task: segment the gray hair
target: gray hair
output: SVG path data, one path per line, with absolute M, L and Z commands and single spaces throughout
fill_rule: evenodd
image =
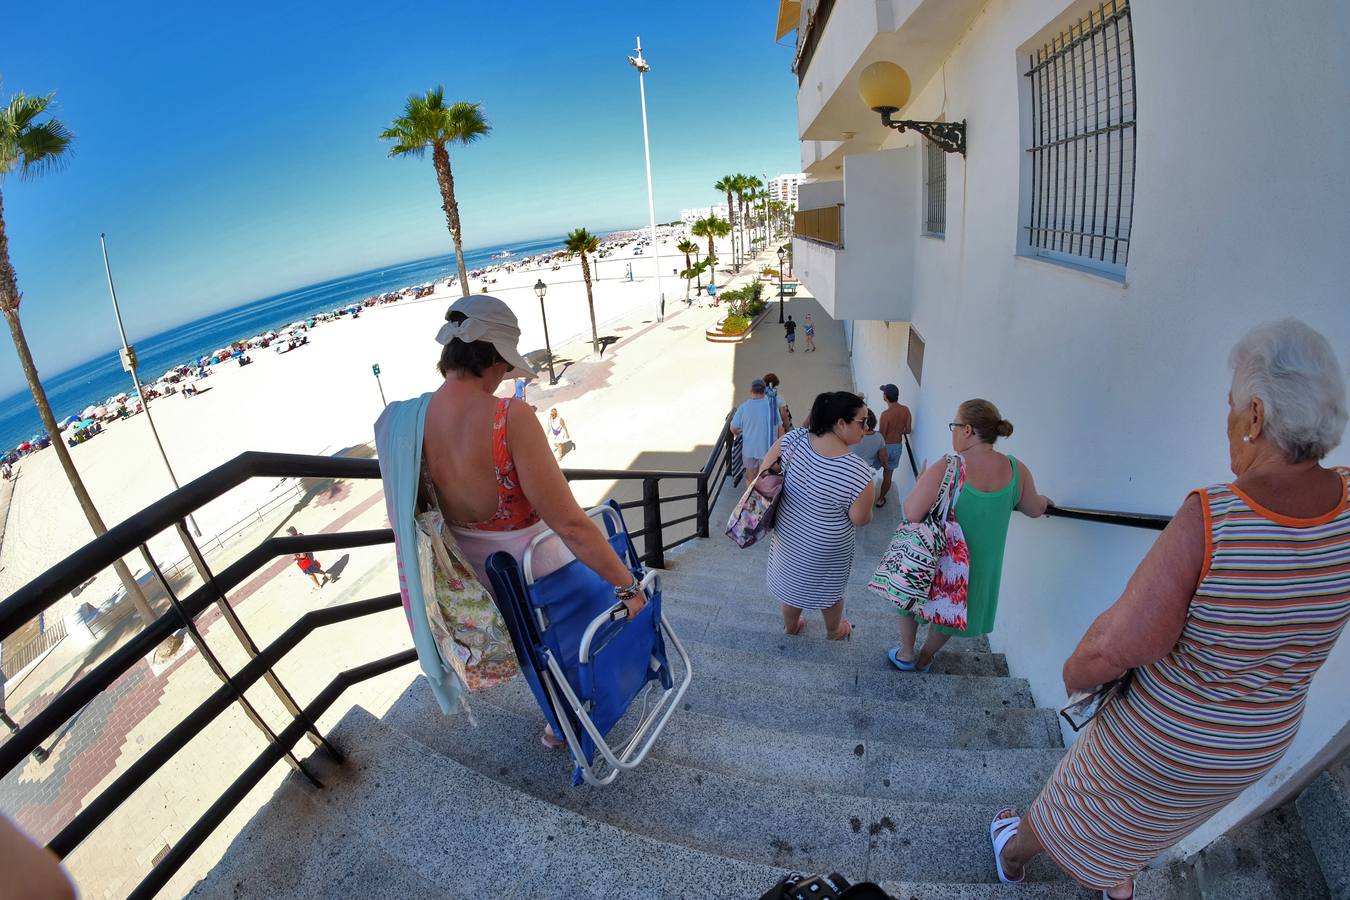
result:
M 1320 333 L 1293 317 L 1256 326 L 1231 351 L 1229 363 L 1234 371 L 1231 390 L 1234 408 L 1242 408 L 1257 397 L 1263 402 L 1266 434 L 1292 463 L 1322 459 L 1339 445 L 1348 420 L 1345 380 L 1334 350 Z

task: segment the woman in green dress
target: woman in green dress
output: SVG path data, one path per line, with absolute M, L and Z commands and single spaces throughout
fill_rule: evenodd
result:
M 916 654 L 918 622 L 913 612 L 901 611 L 900 644 L 887 651 L 892 664 L 902 671 L 929 672 L 936 652 L 953 636 L 972 637 L 990 633 L 994 626 L 1007 532 L 1013 509 L 1032 517 L 1041 517 L 1052 502 L 1037 492 L 1032 474 L 1023 462 L 994 450 L 996 440 L 1013 434 L 1013 427 L 990 401 L 974 398 L 961 404 L 950 426 L 953 448 L 963 461 L 966 477 L 954 512 L 968 545 L 970 563 L 966 629 L 960 630 L 933 624 Z M 935 504 L 946 467 L 945 459 L 926 468 L 902 506 L 906 521 L 919 521 Z

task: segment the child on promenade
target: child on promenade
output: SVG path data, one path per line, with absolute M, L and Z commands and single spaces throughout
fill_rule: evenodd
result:
M 332 580 L 332 576 L 325 572 L 311 551 L 306 551 L 292 555 L 299 569 L 312 580 L 316 588 L 321 588 Z M 287 533 L 292 536 L 298 536 L 302 534 L 292 526 L 287 528 Z M 324 577 L 321 582 L 319 576 Z

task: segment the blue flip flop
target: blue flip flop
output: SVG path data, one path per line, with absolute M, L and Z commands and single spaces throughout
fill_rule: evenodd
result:
M 898 658 L 899 645 L 890 648 L 887 655 L 892 664 L 901 671 L 908 672 L 912 672 L 916 670 L 914 663 L 911 661 L 905 661 Z

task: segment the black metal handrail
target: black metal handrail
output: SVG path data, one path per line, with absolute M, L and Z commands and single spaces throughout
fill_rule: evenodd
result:
M 267 738 L 267 746 L 154 866 L 130 896 L 153 897 L 277 761 L 288 760 L 316 785 L 321 784 L 293 754 L 295 744 L 306 735 L 338 762 L 344 754 L 316 730 L 315 720 L 351 685 L 415 661 L 416 650 L 407 650 L 340 673 L 306 707 L 299 708 L 272 669 L 316 629 L 398 608 L 401 595 L 392 594 L 305 613 L 264 649 L 258 650 L 229 605 L 228 593 L 274 559 L 297 553 L 352 548 L 393 542 L 392 529 L 267 538 L 219 572 L 212 572 L 184 526 L 188 516 L 204 505 L 253 477 L 379 478 L 376 460 L 246 452 L 159 500 L 69 555 L 0 602 L 0 641 L 9 636 L 115 560 L 139 549 L 169 601 L 169 609 L 110 653 L 23 724 L 0 748 L 0 776 L 12 771 L 79 712 L 172 634 L 185 628 L 223 684 L 165 734 L 66 823 L 47 846 L 61 859 L 69 854 L 204 729 L 237 702 Z M 647 565 L 664 566 L 664 551 L 693 538 L 708 536 L 708 517 L 727 476 L 739 477 L 729 416 L 702 469 L 695 471 L 570 470 L 568 480 L 641 480 L 644 498 L 622 506 L 643 509 L 643 526 L 632 534 L 645 541 Z M 179 599 L 148 550 L 148 539 L 172 527 L 177 530 L 202 578 L 202 585 Z M 220 607 L 250 659 L 236 673 L 227 673 L 202 638 L 195 619 L 214 606 Z M 272 731 L 243 695 L 264 678 L 282 698 L 290 720 L 280 731 Z M 696 501 L 694 514 L 663 520 L 662 504 Z M 694 480 L 695 490 L 662 497 L 662 480 Z M 664 529 L 695 520 L 694 533 L 669 543 L 663 542 Z
M 618 503 L 620 509 L 643 509 L 643 526 L 630 532 L 630 537 L 643 542 L 642 560 L 645 565 L 654 568 L 665 568 L 665 552 L 690 540 L 709 537 L 709 514 L 715 505 L 726 477 L 731 476 L 734 485 L 740 481 L 739 454 L 735 452 L 736 437 L 731 432 L 729 414 L 704 466 L 696 471 L 660 470 L 563 469 L 567 481 L 641 481 L 642 499 Z M 694 513 L 671 519 L 663 518 L 663 505 L 694 500 L 696 504 Z M 695 490 L 675 495 L 662 495 L 661 482 L 673 480 L 694 480 Z M 693 532 L 670 542 L 665 540 L 665 530 L 691 521 L 696 523 Z
M 1051 506 L 1046 510 L 1046 515 L 1070 519 L 1154 530 L 1164 530 L 1171 520 L 1170 516 L 1140 513 L 1082 508 Z
M 72 851 L 206 727 L 237 702 L 268 740 L 265 749 L 174 845 L 133 892 L 131 896 L 153 896 L 277 761 L 287 760 L 316 784 L 320 784 L 294 754 L 294 746 L 306 734 L 338 761 L 343 754 L 318 732 L 315 721 L 348 686 L 417 659 L 412 649 L 339 674 L 308 706 L 298 708 L 272 668 L 316 628 L 398 608 L 401 595 L 392 594 L 307 613 L 261 652 L 236 619 L 230 623 L 250 659 L 237 673 L 229 674 L 202 638 L 195 619 L 217 603 L 233 618 L 226 593 L 276 558 L 301 552 L 351 548 L 392 542 L 391 529 L 268 538 L 218 573 L 211 571 L 187 532 L 184 521 L 202 505 L 252 477 L 379 478 L 377 461 L 267 453 L 245 453 L 154 503 L 70 555 L 0 603 L 0 641 L 74 588 L 132 550 L 140 549 L 169 601 L 169 610 L 138 632 L 57 696 L 0 745 L 0 774 L 7 774 L 148 653 L 180 628 L 186 629 L 223 685 L 161 738 L 68 821 L 47 846 L 61 859 Z M 183 537 L 205 583 L 180 599 L 162 574 L 145 542 L 171 526 Z M 279 731 L 271 730 L 243 694 L 263 678 L 281 695 L 291 720 Z

